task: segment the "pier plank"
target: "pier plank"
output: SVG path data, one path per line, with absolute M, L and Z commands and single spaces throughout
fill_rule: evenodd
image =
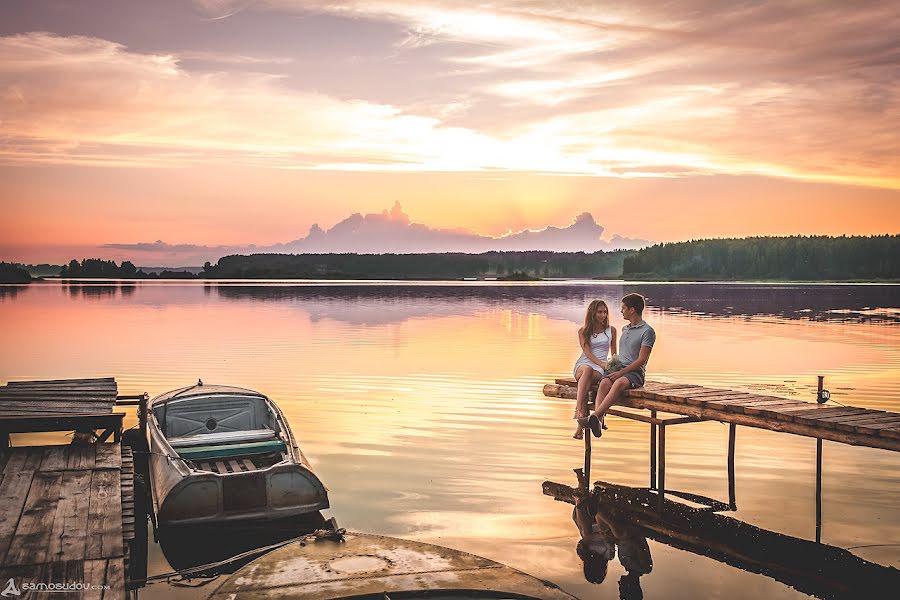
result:
M 107 563 L 106 578 L 106 585 L 110 587 L 110 590 L 105 590 L 103 596 L 104 600 L 110 600 L 116 598 L 112 591 L 117 590 L 124 590 L 125 586 L 124 560 L 121 558 L 109 560 Z
M 121 507 L 120 474 L 116 469 L 94 470 L 91 483 L 88 516 L 88 540 L 85 558 L 91 559 L 119 557 L 123 555 L 123 542 L 121 532 Z
M 115 385 L 115 377 L 104 377 L 102 378 L 82 378 L 66 379 L 42 380 L 9 381 L 7 386 L 15 386 L 52 385 Z
M 71 470 L 82 469 L 93 469 L 95 465 L 95 460 L 96 446 L 93 444 L 81 444 L 77 445 L 73 444 L 69 450 L 66 468 Z
M 17 527 L 35 474 L 35 470 L 11 469 L 7 468 L 12 461 L 8 461 L 3 480 L 0 484 L 0 565 L 6 565 L 6 557 Z
M 90 492 L 91 472 L 87 470 L 71 470 L 63 473 L 61 488 L 59 494 L 59 503 L 53 523 L 48 552 L 48 560 L 57 561 L 67 561 L 76 560 L 80 561 L 84 558 L 87 541 L 87 526 Z
M 55 446 L 49 446 L 44 449 L 43 457 L 40 466 L 40 471 L 49 471 L 64 470 L 67 468 L 68 452 L 71 446 L 66 446 L 59 445 Z
M 94 445 L 95 451 L 95 467 L 99 469 L 104 468 L 120 469 L 126 465 L 123 461 L 122 451 L 119 444 L 102 443 Z M 132 464 L 132 471 L 133 469 L 133 461 Z
M 13 539 L 3 564 L 14 565 L 35 564 L 48 562 L 48 551 L 51 529 L 47 524 L 52 523 L 58 507 L 62 477 L 62 472 L 35 472 Z
M 84 568 L 84 582 L 90 586 L 98 586 L 97 589 L 89 589 L 84 592 L 81 600 L 102 600 L 105 591 L 99 587 L 106 584 L 107 560 L 83 560 Z

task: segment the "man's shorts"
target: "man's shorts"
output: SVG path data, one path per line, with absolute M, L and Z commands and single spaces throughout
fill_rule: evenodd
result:
M 644 386 L 644 377 L 641 372 L 631 371 L 632 372 L 625 373 L 624 377 L 628 379 L 630 383 L 630 388 L 636 388 Z

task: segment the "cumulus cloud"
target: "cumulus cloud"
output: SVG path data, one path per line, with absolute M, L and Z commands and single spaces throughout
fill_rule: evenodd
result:
M 595 252 L 599 250 L 630 249 L 648 246 L 650 241 L 614 235 L 607 239 L 603 239 L 604 228 L 596 222 L 591 214 L 586 212 L 579 215 L 569 224 L 561 227 L 551 225 L 542 229 L 511 232 L 499 237 L 492 237 L 461 229 L 434 228 L 412 221 L 398 201 L 392 208 L 379 213 L 353 214 L 326 230 L 314 223 L 307 235 L 289 242 L 267 246 L 209 246 L 189 244 L 169 244 L 159 240 L 149 243 L 116 243 L 103 245 L 103 249 L 133 252 L 142 265 L 152 259 L 161 264 L 200 264 L 206 261 L 214 262 L 223 255 L 234 254 L 277 253 L 402 253 L 515 251 L 538 250 Z

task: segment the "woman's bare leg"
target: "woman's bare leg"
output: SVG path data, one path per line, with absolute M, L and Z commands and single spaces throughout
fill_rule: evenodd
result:
M 575 419 L 585 416 L 587 412 L 588 393 L 594 380 L 594 375 L 595 371 L 588 365 L 582 365 L 576 371 L 575 375 L 577 383 L 577 389 Z M 578 425 L 573 437 L 580 440 L 583 436 L 583 427 Z

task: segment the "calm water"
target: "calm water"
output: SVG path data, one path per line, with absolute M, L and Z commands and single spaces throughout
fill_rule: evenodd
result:
M 623 567 L 615 558 L 603 584 L 586 583 L 575 548 L 579 537 L 570 506 L 542 495 L 544 480 L 575 485 L 572 469 L 582 462 L 583 446 L 572 438 L 572 403 L 542 396 L 542 385 L 570 372 L 579 351 L 575 336 L 588 301 L 600 297 L 616 308 L 621 295 L 634 290 L 646 295 L 651 305 L 645 316 L 659 334 L 649 367 L 650 379 L 720 386 L 813 400 L 817 374 L 824 374 L 833 399 L 845 404 L 900 411 L 900 286 L 853 286 L 575 283 L 467 284 L 167 282 L 81 285 L 54 283 L 0 288 L 0 380 L 115 375 L 121 393 L 159 393 L 202 380 L 258 389 L 276 400 L 287 415 L 302 448 L 330 490 L 331 515 L 345 528 L 435 543 L 489 557 L 551 581 L 582 598 L 618 598 Z M 900 454 L 824 442 L 822 542 L 883 565 L 900 567 Z M 815 540 L 815 442 L 811 439 L 739 427 L 737 438 L 737 511 L 725 514 L 770 531 Z M 649 540 L 654 569 L 639 581 L 646 598 L 794 598 L 807 596 L 767 576 L 745 571 L 688 550 Z M 672 426 L 667 435 L 667 487 L 727 500 L 726 455 L 728 427 L 715 422 Z M 594 449 L 593 478 L 633 486 L 648 485 L 648 430 L 645 424 L 610 417 L 610 429 Z M 141 591 L 144 598 L 203 597 L 199 591 L 158 584 Z M 151 545 L 150 573 L 170 569 L 158 546 Z

